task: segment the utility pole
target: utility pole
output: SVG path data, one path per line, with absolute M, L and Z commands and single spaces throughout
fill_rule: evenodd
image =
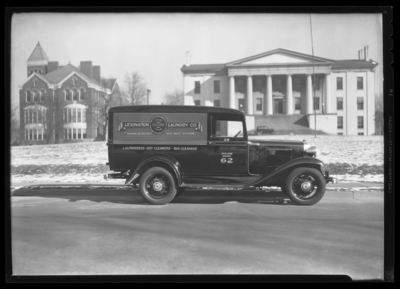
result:
M 311 14 L 309 14 L 310 21 L 311 39 L 312 52 L 313 68 L 313 95 L 312 100 L 313 98 L 314 114 L 314 136 L 316 139 L 316 116 L 315 99 L 315 73 L 314 56 L 313 39 L 312 29 L 312 25 Z

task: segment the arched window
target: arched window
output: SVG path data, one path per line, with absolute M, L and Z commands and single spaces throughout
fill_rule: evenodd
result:
M 34 86 L 36 86 L 38 80 L 35 78 L 34 77 L 33 82 Z
M 72 90 L 73 98 L 74 101 L 78 101 L 79 100 L 78 97 L 78 91 L 75 89 Z
M 44 102 L 45 100 L 45 91 L 44 90 L 40 90 L 39 92 L 40 96 L 40 102 Z
M 85 90 L 82 88 L 79 90 L 80 98 L 81 101 L 85 99 Z
M 71 101 L 70 94 L 70 93 L 69 89 L 65 89 L 64 91 L 65 97 L 65 101 Z
M 33 102 L 37 102 L 38 100 L 38 96 L 37 91 L 32 91 L 32 96 Z
M 28 89 L 25 93 L 26 98 L 26 102 L 31 102 L 32 101 L 31 98 L 31 93 Z
M 77 79 L 77 77 L 73 77 L 72 79 L 73 85 L 76 85 Z

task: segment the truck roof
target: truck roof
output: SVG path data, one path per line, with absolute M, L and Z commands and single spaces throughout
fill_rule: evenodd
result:
M 123 113 L 132 112 L 149 112 L 180 113 L 178 112 L 185 113 L 215 113 L 228 114 L 245 115 L 242 111 L 234 109 L 218 107 L 206 106 L 181 105 L 132 105 L 130 106 L 118 106 L 110 108 L 108 112 L 119 112 Z

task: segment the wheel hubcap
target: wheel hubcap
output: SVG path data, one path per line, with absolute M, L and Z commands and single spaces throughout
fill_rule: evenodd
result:
M 146 186 L 147 192 L 152 198 L 160 199 L 165 197 L 168 194 L 169 190 L 168 180 L 162 175 L 155 175 L 149 179 Z
M 163 189 L 163 184 L 157 181 L 158 182 L 153 183 L 153 188 L 154 190 L 159 192 L 160 191 Z
M 295 178 L 292 184 L 292 189 L 295 196 L 300 199 L 308 199 L 312 197 L 316 192 L 318 188 L 315 180 L 312 175 L 299 175 L 299 176 Z

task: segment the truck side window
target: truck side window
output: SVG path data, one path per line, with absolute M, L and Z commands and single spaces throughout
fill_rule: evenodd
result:
M 210 138 L 220 139 L 239 140 L 244 140 L 244 129 L 243 120 L 239 118 L 227 117 L 220 117 L 216 116 L 212 118 L 211 131 Z

